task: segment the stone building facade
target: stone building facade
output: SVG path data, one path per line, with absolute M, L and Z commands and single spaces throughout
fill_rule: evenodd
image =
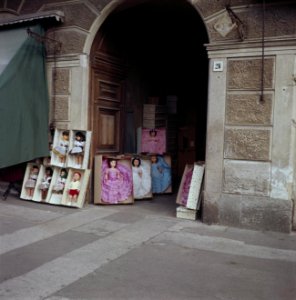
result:
M 203 222 L 210 224 L 219 224 L 259 229 L 289 232 L 296 229 L 296 91 L 296 1 L 222 0 L 179 0 L 169 1 L 89 0 L 46 0 L 30 1 L 10 0 L 0 9 L 0 19 L 10 20 L 19 17 L 53 11 L 63 14 L 63 22 L 47 27 L 47 37 L 62 44 L 57 50 L 54 43 L 47 43 L 48 55 L 47 59 L 49 87 L 51 98 L 51 121 L 59 128 L 72 128 L 92 130 L 91 99 L 92 90 L 90 86 L 93 44 L 106 20 L 116 12 L 123 10 L 131 10 L 140 3 L 145 9 L 145 5 L 150 9 L 158 10 L 160 1 L 163 5 L 160 12 L 165 13 L 175 6 L 185 5 L 187 9 L 196 12 L 195 17 L 203 24 L 206 38 L 201 41 L 207 54 L 208 73 L 207 78 L 207 115 L 205 137 L 205 174 L 203 208 Z M 128 98 L 141 92 L 130 89 Z M 140 104 L 131 100 L 127 104 L 137 108 Z M 181 9 L 180 15 L 174 22 L 183 21 Z

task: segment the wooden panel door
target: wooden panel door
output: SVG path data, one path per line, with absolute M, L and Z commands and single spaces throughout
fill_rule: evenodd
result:
M 125 70 L 124 65 L 118 57 L 99 51 L 97 51 L 93 57 L 92 62 L 91 84 L 92 86 L 92 99 L 90 107 L 91 123 L 93 134 L 92 158 L 97 154 L 112 153 L 117 154 L 122 151 L 122 137 L 124 133 L 123 114 L 124 116 L 124 78 Z
M 121 122 L 122 116 L 121 107 L 122 109 L 121 100 L 122 88 L 120 83 L 110 79 L 103 79 L 104 76 L 95 73 L 94 78 L 95 95 L 93 120 L 94 144 L 94 154 L 120 152 L 121 148 L 120 142 L 121 140 Z

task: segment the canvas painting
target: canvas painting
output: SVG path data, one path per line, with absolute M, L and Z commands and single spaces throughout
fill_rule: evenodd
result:
M 187 204 L 190 187 L 193 171 L 194 164 L 186 164 L 183 174 L 180 184 L 177 196 L 176 203 L 185 207 L 186 207 Z
M 176 202 L 181 205 L 189 209 L 195 210 L 199 209 L 199 207 L 201 196 L 201 188 L 203 180 L 204 172 L 204 167 L 205 169 L 204 163 L 197 163 L 197 162 L 192 165 L 187 164 L 185 167 L 178 193 Z

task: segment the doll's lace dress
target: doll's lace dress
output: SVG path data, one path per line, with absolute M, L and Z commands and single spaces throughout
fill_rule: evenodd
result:
M 79 155 L 83 154 L 84 150 L 85 142 L 83 141 L 79 141 L 75 140 L 74 143 L 74 147 L 71 149 L 70 154 L 75 155 Z
M 152 183 L 152 192 L 155 193 L 162 193 L 170 187 L 171 183 L 171 168 L 166 162 L 162 156 L 157 156 L 157 161 L 156 163 L 152 163 L 151 167 Z
M 132 194 L 133 183 L 132 178 L 132 174 L 131 170 L 119 162 L 115 168 L 108 168 L 107 161 L 105 160 L 103 161 L 102 170 L 103 178 L 101 184 L 102 187 L 101 196 L 102 201 L 107 203 L 114 204 L 127 200 Z
M 132 166 L 133 176 L 133 191 L 134 197 L 139 199 L 144 197 L 148 195 L 151 191 L 151 170 L 150 165 L 146 162 L 142 160 L 141 165 L 137 167 Z

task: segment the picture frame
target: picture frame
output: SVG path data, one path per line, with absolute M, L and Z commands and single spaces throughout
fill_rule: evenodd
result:
M 203 181 L 205 166 L 204 162 L 196 162 L 193 164 L 186 164 L 184 170 L 177 196 L 176 203 L 188 209 L 197 210 L 199 209 L 201 197 L 201 189 Z

